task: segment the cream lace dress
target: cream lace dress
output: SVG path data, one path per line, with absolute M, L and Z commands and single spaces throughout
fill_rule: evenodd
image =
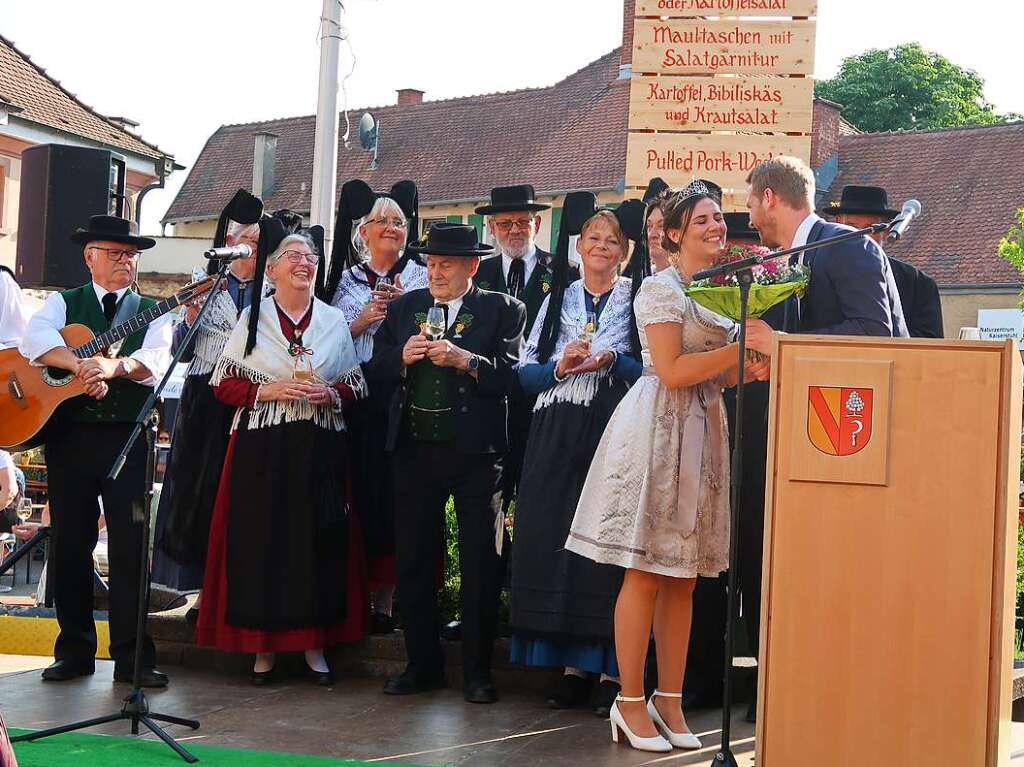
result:
M 719 383 L 715 380 L 673 390 L 664 386 L 655 374 L 646 337 L 646 325 L 672 322 L 682 325 L 682 351 L 690 353 L 707 351 L 727 344 L 735 324 L 699 306 L 685 295 L 683 279 L 673 266 L 644 281 L 633 305 L 643 351 L 644 374 L 622 399 L 606 429 L 594 456 L 566 543 L 566 549 L 598 562 L 680 578 L 715 575 L 727 569 L 729 533 L 729 474 L 727 422 Z

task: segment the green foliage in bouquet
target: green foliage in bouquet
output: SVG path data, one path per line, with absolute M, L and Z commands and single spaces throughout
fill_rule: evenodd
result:
M 769 259 L 762 264 L 752 268 L 754 282 L 750 288 L 748 313 L 751 318 L 759 318 L 769 309 L 792 296 L 802 296 L 806 290 L 810 277 L 810 270 L 804 265 L 791 266 L 787 263 Z M 716 313 L 737 322 L 740 317 L 740 289 L 735 275 L 694 282 L 686 288 L 687 295 L 699 304 Z M 768 258 L 771 251 L 760 246 L 744 245 L 735 245 L 728 248 L 720 258 L 716 260 L 716 265 L 724 264 L 758 255 Z

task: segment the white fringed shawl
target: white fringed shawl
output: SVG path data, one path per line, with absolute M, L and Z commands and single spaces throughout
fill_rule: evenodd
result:
M 193 357 L 187 372 L 188 376 L 212 373 L 237 323 L 239 314 L 236 304 L 229 291 L 220 289 L 210 300 L 214 302 L 204 317 L 201 325 L 195 333 Z
M 244 353 L 248 332 L 249 307 L 243 310 L 211 377 L 210 386 L 216 386 L 226 378 L 241 377 L 260 385 L 293 378 L 294 358 L 288 353 L 289 343 L 282 332 L 274 298 L 266 297 L 260 303 L 256 345 L 247 357 Z M 317 382 L 333 385 L 339 382 L 349 385 L 361 399 L 367 395 L 367 388 L 348 327 L 340 311 L 314 297 L 311 323 L 302 336 L 302 346 L 312 350 L 312 367 Z M 306 400 L 257 402 L 250 410 L 248 426 L 250 430 L 299 421 L 308 420 L 323 428 L 334 431 L 345 431 L 345 424 L 342 411 L 329 405 L 314 405 Z M 243 407 L 236 412 L 232 432 L 237 428 Z
M 619 354 L 629 354 L 631 350 L 631 279 L 619 276 L 603 310 L 591 344 L 592 352 L 613 351 Z M 610 375 L 610 366 L 597 371 L 572 375 L 539 395 L 533 410 L 537 411 L 556 402 L 569 402 L 575 404 L 590 405 L 602 380 Z M 560 360 L 567 344 L 576 339 L 586 322 L 587 298 L 582 279 L 572 282 L 566 289 L 562 305 L 560 331 L 550 361 Z M 539 363 L 538 350 L 541 332 L 550 303 L 550 294 L 544 301 L 533 326 L 529 340 L 523 351 L 520 366 Z

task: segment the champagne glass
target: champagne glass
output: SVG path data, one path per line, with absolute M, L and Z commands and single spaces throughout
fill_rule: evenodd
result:
M 425 332 L 426 337 L 431 341 L 436 341 L 442 339 L 447 329 L 444 311 L 440 306 L 432 306 L 427 313 Z
M 584 323 L 579 332 L 577 339 L 589 347 L 597 330 L 598 326 L 597 314 L 591 311 L 587 311 Z

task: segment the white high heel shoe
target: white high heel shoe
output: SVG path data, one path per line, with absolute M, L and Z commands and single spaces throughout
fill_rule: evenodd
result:
M 636 697 L 625 697 L 618 695 L 609 712 L 612 732 L 612 739 L 614 743 L 619 743 L 619 731 L 625 734 L 630 745 L 637 750 L 653 752 L 669 752 L 673 749 L 671 743 L 660 735 L 656 735 L 652 737 L 640 737 L 634 734 L 626 723 L 618 707 L 618 702 L 641 702 L 645 700 L 644 696 Z
M 654 724 L 672 746 L 684 749 L 700 749 L 702 745 L 700 740 L 691 732 L 677 733 L 671 730 L 665 722 L 655 704 L 654 699 L 658 696 L 669 698 L 682 698 L 682 693 L 667 693 L 655 690 L 647 704 L 647 710 Z

